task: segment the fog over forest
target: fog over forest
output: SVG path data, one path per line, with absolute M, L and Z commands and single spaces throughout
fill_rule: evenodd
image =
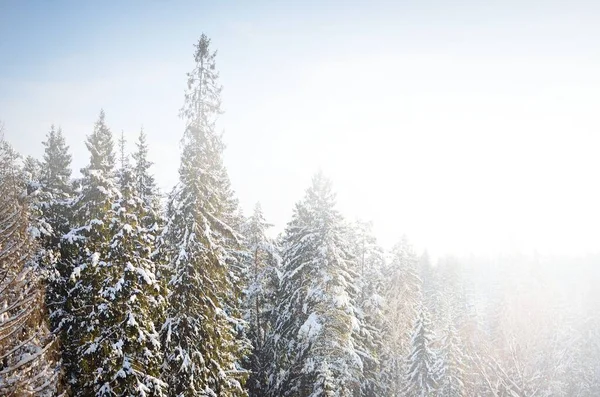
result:
M 92 4 L 0 2 L 0 52 L 9 62 L 0 63 L 0 396 L 425 397 L 600 396 L 600 214 L 598 135 L 600 7 L 586 3 L 570 6 L 526 4 L 346 4 L 215 4 L 185 1 Z

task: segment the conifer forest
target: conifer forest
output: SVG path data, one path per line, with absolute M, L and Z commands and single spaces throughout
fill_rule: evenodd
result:
M 319 168 L 291 211 L 287 224 L 276 230 L 258 203 L 250 214 L 242 211 L 224 161 L 224 135 L 215 125 L 223 111 L 219 56 L 211 39 L 202 33 L 189 55 L 189 74 L 181 76 L 181 117 L 186 127 L 168 138 L 181 143 L 177 183 L 168 191 L 159 188 L 150 154 L 162 150 L 152 146 L 141 128 L 135 142 L 127 141 L 106 111 L 99 109 L 82 134 L 89 162 L 79 170 L 73 170 L 71 145 L 58 123 L 38 132 L 43 157 L 22 156 L 11 145 L 12 132 L 5 125 L 0 144 L 0 396 L 273 397 L 503 397 L 600 396 L 600 325 L 599 256 L 555 257 L 532 254 L 431 256 L 426 249 L 417 249 L 399 225 L 395 245 L 386 247 L 378 241 L 372 222 L 346 217 L 338 207 L 335 184 Z M 411 186 L 401 185 L 411 195 Z

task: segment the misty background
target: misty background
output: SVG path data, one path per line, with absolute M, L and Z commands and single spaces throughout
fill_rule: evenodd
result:
M 68 1 L 36 2 L 2 1 L 0 7 L 0 117 L 5 123 L 6 136 L 23 155 L 42 156 L 41 142 L 51 123 L 61 126 L 73 153 L 73 167 L 76 171 L 88 161 L 83 143 L 101 107 L 117 134 L 122 128 L 131 146 L 142 125 L 148 137 L 158 183 L 167 193 L 176 181 L 183 121 L 177 115 L 183 96 L 181 77 L 189 70 L 191 46 L 201 31 L 209 32 L 218 51 L 225 114 L 219 120 L 226 144 L 225 161 L 239 200 L 246 213 L 260 200 L 267 218 L 281 231 L 314 171 L 323 170 L 334 182 L 341 211 L 348 217 L 372 220 L 381 243 L 389 247 L 405 232 L 420 250 L 427 248 L 431 255 L 510 252 L 562 254 L 596 253 L 600 232 L 598 135 L 600 99 L 598 2 L 460 2 L 369 2 L 368 8 L 353 2 L 250 3 L 185 1 L 135 1 L 101 4 Z

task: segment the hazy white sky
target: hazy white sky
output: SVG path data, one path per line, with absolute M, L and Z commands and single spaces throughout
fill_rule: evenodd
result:
M 41 142 L 51 123 L 61 125 L 73 150 L 75 170 L 81 168 L 89 158 L 83 142 L 103 106 L 114 133 L 122 131 L 133 142 L 142 124 L 148 133 L 158 181 L 167 191 L 176 181 L 183 122 L 176 117 L 183 100 L 185 73 L 192 68 L 192 45 L 204 31 L 218 48 L 225 113 L 220 122 L 228 147 L 225 160 L 243 209 L 249 210 L 260 200 L 267 216 L 280 231 L 318 168 L 333 179 L 341 209 L 347 216 L 373 220 L 379 240 L 390 246 L 404 233 L 420 247 L 427 247 L 436 254 L 538 249 L 543 252 L 598 252 L 600 237 L 600 155 L 600 6 L 598 2 L 462 2 L 456 6 L 445 2 L 374 2 L 222 3 L 217 8 L 198 1 L 140 2 L 39 2 L 0 2 L 0 119 L 4 120 L 8 138 L 23 154 L 42 155 Z

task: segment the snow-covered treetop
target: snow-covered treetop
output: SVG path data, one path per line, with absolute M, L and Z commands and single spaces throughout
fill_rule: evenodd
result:
M 105 122 L 105 114 L 104 110 L 101 110 L 99 117 L 95 124 L 93 133 L 87 137 L 86 146 L 90 152 L 90 164 L 86 168 L 82 170 L 83 175 L 87 174 L 88 170 L 101 170 L 105 175 L 109 175 L 113 172 L 115 165 L 115 160 L 114 145 L 111 132 Z
M 209 48 L 210 44 L 210 39 L 203 33 L 195 46 L 196 50 L 194 56 L 196 65 L 192 72 L 188 73 L 188 86 L 185 95 L 185 103 L 179 114 L 186 119 L 188 127 L 193 126 L 200 128 L 207 126 L 212 126 L 216 118 L 221 112 L 221 98 L 220 96 L 222 89 L 218 82 L 219 73 L 217 72 L 215 59 L 217 54 L 216 51 L 211 52 Z
M 269 228 L 274 225 L 267 223 L 264 217 L 260 203 L 256 203 L 252 216 L 247 220 L 245 233 L 247 240 L 248 245 L 252 248 L 266 248 L 261 246 L 266 238 L 266 233 Z
M 148 158 L 148 150 L 147 137 L 143 129 L 141 129 L 136 146 L 137 150 L 132 155 L 135 162 L 134 169 L 134 173 L 137 184 L 138 195 L 145 201 L 153 200 L 158 194 L 158 189 L 153 176 L 149 170 L 153 163 Z
M 55 193 L 61 192 L 62 193 L 71 191 L 70 179 L 71 177 L 71 165 L 72 157 L 69 153 L 69 148 L 66 143 L 60 127 L 56 130 L 53 124 L 50 130 L 46 135 L 46 139 L 43 143 L 44 147 L 43 165 L 42 169 L 41 182 L 48 191 Z

